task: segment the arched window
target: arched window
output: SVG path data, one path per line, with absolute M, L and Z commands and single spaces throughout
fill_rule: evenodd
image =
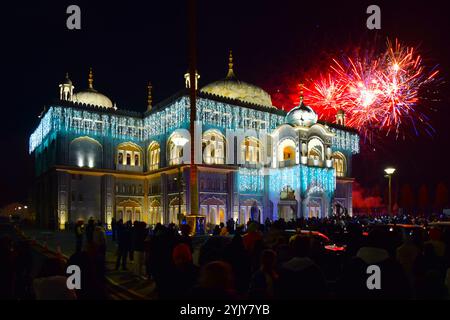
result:
M 346 160 L 345 156 L 341 153 L 340 152 L 336 152 L 332 154 L 333 166 L 334 170 L 335 168 L 336 176 L 339 177 L 345 177 L 346 175 Z
M 182 163 L 183 159 L 183 150 L 186 144 L 189 140 L 181 134 L 177 132 L 173 134 L 172 135 L 168 141 L 168 151 L 169 165 L 177 165 Z
M 324 158 L 324 149 L 322 141 L 316 138 L 312 138 L 308 143 L 308 163 L 311 165 L 322 165 Z
M 225 164 L 225 139 L 223 135 L 219 131 L 215 130 L 207 130 L 203 135 L 202 141 L 203 161 L 207 164 Z
M 241 160 L 246 163 L 252 164 L 256 164 L 260 162 L 261 160 L 261 153 L 263 149 L 262 148 L 261 144 L 258 139 L 251 137 L 246 137 L 243 141 L 241 145 Z
M 131 142 L 124 142 L 126 143 L 121 143 L 117 148 L 117 164 L 120 168 L 120 166 L 125 166 L 138 167 L 142 165 L 141 162 L 142 152 L 141 148 L 137 145 Z
M 289 138 L 288 138 L 281 141 L 278 146 L 278 156 L 279 166 L 282 167 L 292 166 L 295 165 L 296 161 L 296 152 L 295 148 L 296 146 L 295 141 Z
M 102 145 L 96 140 L 87 136 L 83 136 L 72 140 L 69 146 L 69 164 L 80 167 L 90 167 L 88 168 L 101 167 L 102 165 Z
M 149 158 L 149 170 L 155 170 L 159 168 L 160 158 L 160 145 L 156 142 L 152 142 L 149 146 L 148 156 Z

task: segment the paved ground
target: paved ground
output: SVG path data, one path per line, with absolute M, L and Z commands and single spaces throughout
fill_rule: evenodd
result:
M 107 251 L 106 256 L 107 278 L 112 284 L 127 292 L 126 296 L 137 299 L 156 299 L 155 286 L 153 281 L 144 279 L 138 276 L 133 271 L 135 265 L 128 262 L 128 271 L 115 271 L 116 250 L 117 248 L 116 243 L 112 241 L 111 236 L 107 236 Z M 67 258 L 75 252 L 75 236 L 73 232 L 69 231 L 50 231 L 28 227 L 22 228 L 25 235 L 44 247 L 47 247 L 50 251 L 59 252 Z

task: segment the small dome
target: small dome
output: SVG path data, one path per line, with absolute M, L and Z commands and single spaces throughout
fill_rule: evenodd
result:
M 317 123 L 318 117 L 318 116 L 314 110 L 310 107 L 305 105 L 302 99 L 300 104 L 301 105 L 299 105 L 291 110 L 290 110 L 286 116 L 286 122 L 295 126 L 303 126 L 307 127 L 311 126 L 316 123 Z
M 79 92 L 74 94 L 73 99 L 74 102 L 91 105 L 108 108 L 112 108 L 113 104 L 111 100 L 106 96 L 92 89 L 87 89 L 89 90 Z
M 72 85 L 72 82 L 69 77 L 68 73 L 66 73 L 65 78 L 62 84 L 65 84 Z

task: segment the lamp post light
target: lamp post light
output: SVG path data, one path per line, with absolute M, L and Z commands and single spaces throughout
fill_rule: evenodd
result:
M 178 188 L 178 218 L 177 216 L 180 225 L 182 221 L 180 221 L 182 213 L 181 210 L 181 200 L 182 192 L 184 185 L 181 168 L 184 163 L 184 161 L 181 161 L 178 166 L 178 173 L 177 178 L 174 179 L 177 180 Z
M 385 177 L 387 177 L 389 182 L 388 181 L 389 187 L 388 186 L 389 191 L 388 198 L 389 199 L 388 210 L 388 215 L 391 216 L 392 214 L 392 176 L 394 173 L 396 169 L 391 167 L 389 167 L 385 169 L 384 170 L 386 174 Z

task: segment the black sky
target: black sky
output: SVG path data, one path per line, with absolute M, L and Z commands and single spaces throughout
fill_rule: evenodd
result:
M 24 1 L 2 3 L 1 34 L 2 124 L 0 128 L 0 142 L 3 147 L 0 178 L 0 205 L 17 200 L 25 200 L 33 180 L 32 161 L 28 154 L 28 139 L 38 122 L 37 117 L 43 107 L 58 95 L 58 84 L 68 71 L 77 91 L 87 86 L 87 74 L 89 67 L 93 67 L 95 76 L 94 86 L 117 103 L 119 108 L 143 111 L 146 105 L 146 82 L 151 80 L 154 88 L 154 101 L 158 102 L 183 88 L 183 75 L 187 69 L 187 9 L 185 1 L 92 1 L 88 2 L 72 1 Z M 450 63 L 450 21 L 445 1 L 210 1 L 198 1 L 198 28 L 198 69 L 201 76 L 200 85 L 222 78 L 226 74 L 228 49 L 233 49 L 235 60 L 235 71 L 240 79 L 259 85 L 272 94 L 275 87 L 282 87 L 286 77 L 298 74 L 316 64 L 323 53 L 336 52 L 352 44 L 365 42 L 373 38 L 397 37 L 408 44 L 418 46 L 428 65 L 439 65 L 443 79 L 449 79 Z M 366 152 L 355 159 L 354 175 L 363 185 L 370 186 L 383 182 L 382 168 L 390 163 L 398 168 L 397 179 L 401 182 L 433 185 L 440 181 L 449 182 L 448 150 L 450 133 L 449 88 L 445 81 L 440 88 L 441 102 L 436 104 L 437 112 L 429 112 L 437 134 L 432 138 L 421 136 L 398 142 L 390 137 L 373 152 Z M 71 4 L 79 4 L 82 12 L 82 31 L 70 31 L 66 29 L 66 7 Z M 371 4 L 378 4 L 382 11 L 382 30 L 369 32 L 366 27 L 366 7 Z

